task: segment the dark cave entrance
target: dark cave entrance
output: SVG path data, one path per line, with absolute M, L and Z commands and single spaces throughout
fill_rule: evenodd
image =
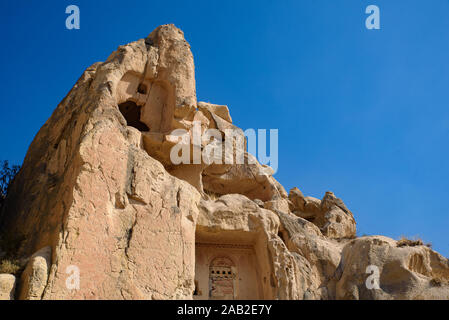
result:
M 140 121 L 141 109 L 141 107 L 136 104 L 137 103 L 131 101 L 127 101 L 119 105 L 119 109 L 122 114 L 125 118 L 127 122 L 127 125 L 135 128 L 139 130 L 140 131 L 146 132 L 150 131 L 150 130 L 147 125 Z

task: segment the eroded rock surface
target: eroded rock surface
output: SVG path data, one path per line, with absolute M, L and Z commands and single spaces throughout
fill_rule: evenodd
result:
M 0 274 L 0 300 L 14 300 L 15 291 L 16 285 L 16 278 L 14 275 L 8 274 Z
M 296 188 L 287 193 L 268 166 L 262 165 L 251 154 L 232 148 L 229 154 L 224 146 L 244 144 L 243 131 L 233 124 L 228 106 L 197 102 L 193 54 L 181 31 L 172 25 L 160 26 L 146 38 L 121 47 L 103 63 L 97 63 L 87 69 L 34 139 L 0 213 L 0 230 L 2 237 L 15 245 L 17 258 L 29 263 L 20 277 L 19 298 L 24 299 L 407 299 L 448 298 L 449 261 L 425 246 L 397 247 L 396 241 L 382 237 L 356 238 L 356 225 L 353 213 L 330 191 L 321 200 L 305 196 Z M 210 148 L 222 150 L 212 157 L 244 161 L 195 163 L 195 150 L 201 152 Z M 380 289 L 367 289 L 367 266 L 376 265 L 380 272 Z M 191 152 L 188 158 L 192 164 L 172 163 L 171 151 L 175 146 Z M 2 296 L 13 295 L 13 277 L 1 275 Z M 209 139 L 196 139 L 197 133 L 203 134 L 211 128 L 217 134 Z M 230 130 L 235 134 L 235 138 L 227 136 Z
M 396 241 L 385 237 L 376 236 L 372 237 L 364 237 L 350 241 L 343 249 L 341 263 L 337 273 L 336 298 L 341 299 L 439 299 L 445 300 L 449 299 L 449 263 L 447 259 L 425 246 L 414 246 L 398 247 Z M 378 288 L 371 289 L 366 285 L 367 279 L 367 269 L 370 265 L 377 267 L 379 276 Z
M 19 291 L 19 299 L 24 300 L 40 300 L 47 284 L 50 269 L 51 265 L 51 247 L 45 247 L 37 252 L 32 256 L 25 269 L 21 276 L 20 286 Z

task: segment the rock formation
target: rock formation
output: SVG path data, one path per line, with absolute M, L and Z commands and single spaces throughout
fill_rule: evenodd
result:
M 22 262 L 23 272 L 15 275 L 0 275 L 0 298 L 37 299 L 412 299 L 449 299 L 449 261 L 425 246 L 398 246 L 396 241 L 383 237 L 356 237 L 356 225 L 353 214 L 332 192 L 327 192 L 322 200 L 305 196 L 296 187 L 288 194 L 274 178 L 272 169 L 261 164 L 245 151 L 242 155 L 243 163 L 195 163 L 195 150 L 200 152 L 213 145 L 238 144 L 240 131 L 233 123 L 227 106 L 197 102 L 193 56 L 182 32 L 171 24 L 157 27 L 147 38 L 120 47 L 103 63 L 97 63 L 87 69 L 39 132 L 30 146 L 21 170 L 14 181 L 0 214 L 0 238 L 14 248 L 13 256 Z M 190 158 L 194 164 L 174 164 L 169 154 L 176 145 L 191 151 Z M 380 288 L 371 289 L 367 287 L 369 265 L 378 267 Z M 195 129 L 202 133 L 211 128 L 216 129 L 221 138 L 195 140 Z M 74 286 L 67 285 L 78 275 L 69 270 L 79 270 L 79 284 Z M 227 128 L 237 132 L 235 141 L 226 137 Z M 192 139 L 183 140 L 178 129 L 184 129 Z M 236 148 L 223 157 L 239 158 Z

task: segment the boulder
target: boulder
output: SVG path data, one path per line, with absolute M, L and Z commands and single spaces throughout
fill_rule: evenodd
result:
M 19 299 L 24 300 L 40 300 L 46 287 L 51 266 L 51 249 L 48 245 L 34 254 L 30 259 L 26 267 L 21 276 L 20 280 L 19 295 Z
M 16 278 L 14 275 L 8 274 L 0 274 L 0 300 L 14 300 L 15 291 L 16 285 Z
M 228 107 L 223 105 L 217 105 L 209 103 L 203 102 L 198 102 L 198 108 L 207 116 L 210 121 L 214 121 L 212 114 L 214 114 L 218 116 L 224 120 L 232 124 L 232 120 Z
M 395 240 L 381 236 L 372 236 L 355 239 L 347 244 L 343 249 L 341 262 L 336 273 L 336 299 L 366 300 L 365 299 L 385 300 L 438 299 L 445 300 L 449 299 L 449 261 L 426 246 L 406 246 L 398 247 Z

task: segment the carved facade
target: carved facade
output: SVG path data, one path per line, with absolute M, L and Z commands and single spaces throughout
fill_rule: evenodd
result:
M 253 246 L 249 245 L 222 244 L 208 243 L 196 243 L 196 250 L 195 282 L 196 288 L 194 298 L 200 300 L 208 299 L 212 300 L 217 299 L 221 300 L 244 299 L 262 299 L 262 294 L 259 282 L 259 270 L 257 269 L 256 256 Z

